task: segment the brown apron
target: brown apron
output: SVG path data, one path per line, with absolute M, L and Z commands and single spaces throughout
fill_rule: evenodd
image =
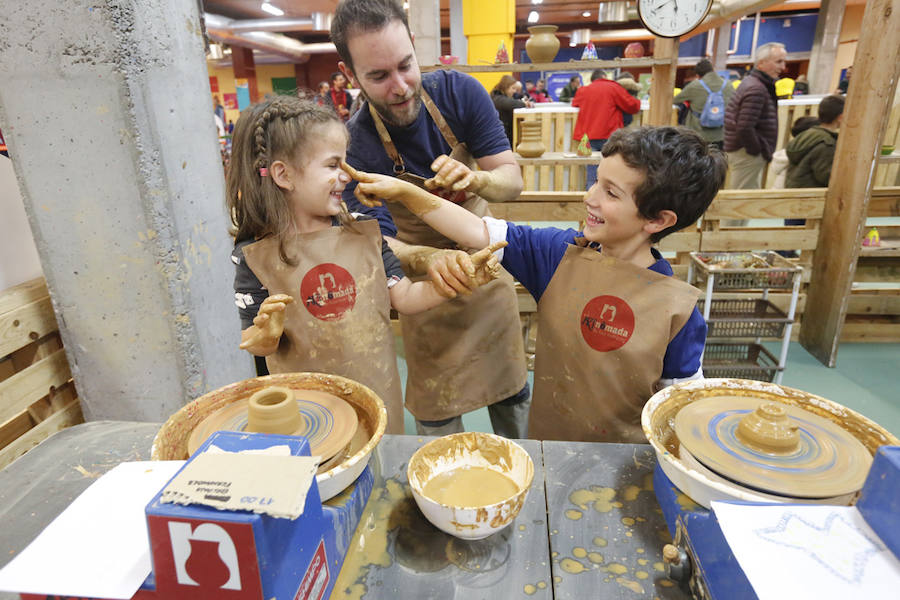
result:
M 439 420 L 454 417 L 512 396 L 525 386 L 527 374 L 517 299 L 512 277 L 504 270 L 500 278 L 480 287 L 470 296 L 460 296 L 419 315 L 400 315 L 408 372 L 405 407 L 419 420 Z M 405 243 L 446 249 L 457 248 L 456 244 L 433 229 L 401 205 L 394 203 L 389 208 L 398 230 L 397 239 Z M 476 165 L 464 144 L 459 142 L 430 97 L 422 90 L 422 98 L 426 108 L 452 150 L 450 156 L 472 167 Z M 394 163 L 394 175 L 422 186 L 423 179 L 407 175 L 402 159 L 379 116 L 370 103 L 369 107 L 384 148 Z M 462 206 L 479 217 L 489 215 L 487 201 L 473 193 L 445 192 L 439 195 Z
M 381 253 L 381 236 L 377 220 L 355 222 L 356 233 L 344 227 L 333 227 L 312 233 L 296 234 L 285 242 L 286 253 L 299 262 L 294 268 L 280 260 L 277 239 L 269 237 L 246 246 L 243 251 L 248 265 L 270 294 L 290 294 L 295 301 L 287 306 L 284 331 L 276 352 L 266 358 L 271 373 L 307 371 L 320 372 L 347 377 L 368 386 L 384 401 L 388 415 L 387 433 L 404 433 L 401 387 L 390 320 L 390 303 Z
M 529 420 L 529 436 L 535 439 L 630 443 L 646 443 L 640 420 L 643 406 L 654 392 L 663 368 L 663 360 L 668 344 L 690 318 L 700 291 L 681 281 L 602 254 L 593 248 L 581 247 L 585 242 L 583 238 L 568 248 L 538 304 L 538 335 L 535 359 L 535 389 Z

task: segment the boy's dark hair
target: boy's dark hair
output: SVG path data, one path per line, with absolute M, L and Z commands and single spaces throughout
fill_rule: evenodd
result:
M 339 72 L 341 71 L 337 71 L 332 73 L 330 77 L 330 81 L 333 83 L 339 77 L 344 77 L 343 73 Z
M 708 59 L 703 58 L 693 68 L 694 72 L 701 78 L 706 74 L 714 70 L 711 63 Z
M 820 123 L 818 118 L 810 116 L 804 116 L 795 120 L 791 128 L 791 134 L 795 137 L 804 131 Z
M 644 181 L 635 191 L 635 199 L 639 213 L 646 219 L 656 218 L 662 210 L 671 210 L 677 215 L 677 222 L 671 227 L 651 235 L 649 240 L 654 243 L 667 235 L 696 223 L 709 206 L 724 183 L 727 169 L 727 160 L 723 152 L 710 145 L 695 132 L 683 127 L 654 127 L 647 126 L 634 129 L 620 129 L 611 135 L 602 150 L 604 159 L 619 154 L 627 166 L 644 172 Z
M 832 124 L 843 112 L 845 101 L 842 96 L 830 95 L 822 99 L 818 107 L 818 113 L 819 121 L 824 124 Z
M 396 20 L 401 22 L 410 34 L 407 16 L 400 3 L 395 0 L 341 0 L 336 9 L 331 25 L 330 36 L 341 59 L 352 72 L 353 62 L 348 47 L 348 41 L 351 35 L 379 30 Z

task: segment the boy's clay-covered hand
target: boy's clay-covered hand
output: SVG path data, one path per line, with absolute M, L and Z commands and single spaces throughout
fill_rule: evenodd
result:
M 436 174 L 432 178 L 425 180 L 425 186 L 430 190 L 440 188 L 455 191 L 463 190 L 476 193 L 484 186 L 487 174 L 482 171 L 473 171 L 463 163 L 446 155 L 441 155 L 433 161 L 431 168 Z
M 426 191 L 410 183 L 392 176 L 358 171 L 343 161 L 341 166 L 353 179 L 359 182 L 354 191 L 355 196 L 364 206 L 371 207 L 383 205 L 381 200 L 400 202 L 416 215 L 421 215 L 440 206 L 440 199 Z
M 260 306 L 257 316 L 253 319 L 253 325 L 257 328 L 254 333 L 240 344 L 239 349 L 246 349 L 256 346 L 269 346 L 278 342 L 283 332 L 286 305 L 295 302 L 292 296 L 284 294 L 276 294 L 266 298 Z
M 507 246 L 509 242 L 503 241 L 497 241 L 469 256 L 475 268 L 473 279 L 476 285 L 480 286 L 496 279 L 500 276 L 502 268 L 500 262 L 494 252 Z

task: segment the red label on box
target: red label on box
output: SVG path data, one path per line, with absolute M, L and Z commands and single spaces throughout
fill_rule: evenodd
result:
M 330 579 L 330 574 L 323 541 L 320 540 L 318 547 L 309 565 L 302 581 L 293 600 L 321 600 L 324 594 Z
M 210 522 L 189 519 L 179 520 L 163 517 L 149 517 L 148 524 L 152 548 L 157 589 L 162 597 L 173 600 L 191 600 L 199 598 L 215 598 L 219 600 L 256 600 L 262 597 L 262 592 L 252 526 L 246 523 Z

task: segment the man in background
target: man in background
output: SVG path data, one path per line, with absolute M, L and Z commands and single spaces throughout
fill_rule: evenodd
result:
M 724 129 L 724 149 L 728 156 L 730 175 L 729 187 L 733 189 L 757 189 L 762 187 L 763 173 L 775 150 L 778 130 L 777 101 L 774 83 L 785 69 L 786 51 L 784 45 L 776 41 L 761 45 L 756 51 L 756 64 L 749 74 L 745 77 L 726 105 Z
M 572 106 L 579 108 L 574 130 L 573 138 L 577 144 L 586 133 L 593 151 L 600 151 L 611 134 L 624 126 L 623 113 L 634 114 L 640 111 L 641 103 L 639 99 L 630 95 L 619 83 L 604 78 L 602 69 L 597 69 L 592 72 L 590 84 L 579 89 L 572 100 Z M 597 165 L 586 165 L 586 190 L 596 182 Z
M 724 127 L 724 118 L 721 125 L 714 127 L 703 126 L 700 121 L 709 95 L 721 92 L 723 102 L 726 106 L 735 90 L 724 81 L 713 69 L 709 60 L 703 58 L 695 65 L 694 70 L 698 78 L 689 82 L 673 100 L 675 104 L 685 103 L 689 106 L 685 119 L 685 126 L 697 132 L 711 145 L 716 146 L 719 150 L 723 149 Z
M 577 91 L 581 86 L 581 79 L 579 75 L 571 77 L 567 85 L 562 88 L 559 97 L 560 101 L 570 103 Z
M 331 75 L 331 90 L 325 95 L 327 105 L 331 106 L 343 121 L 347 121 L 350 116 L 350 107 L 352 100 L 351 96 L 346 90 L 347 79 L 341 72 L 336 72 Z

